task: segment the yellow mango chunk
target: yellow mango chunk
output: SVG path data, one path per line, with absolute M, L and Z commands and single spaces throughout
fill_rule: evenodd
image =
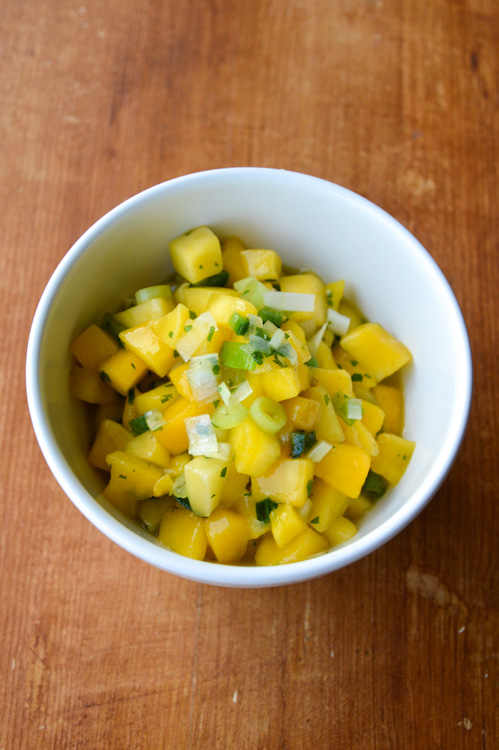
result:
M 337 343 L 332 350 L 336 362 L 341 371 L 350 376 L 350 380 L 352 388 L 352 396 L 353 394 L 353 384 L 358 385 L 360 384 L 366 388 L 371 388 L 376 385 L 377 381 L 372 373 L 368 369 L 366 365 L 350 355 Z
M 342 300 L 344 291 L 345 283 L 344 279 L 338 281 L 329 283 L 325 286 L 326 294 L 326 299 L 327 305 L 338 312 L 339 312 L 340 304 Z
M 145 324 L 120 332 L 119 337 L 124 345 L 126 350 L 138 356 L 147 366 L 147 368 L 151 370 L 160 377 L 165 377 L 175 362 L 175 358 L 173 350 L 155 333 L 150 324 Z
M 185 419 L 203 414 L 211 414 L 214 409 L 213 404 L 206 404 L 201 406 L 184 398 L 180 398 L 163 412 L 164 419 L 166 420 L 166 424 L 159 429 L 155 431 L 155 435 L 159 441 L 171 454 L 176 455 L 187 451 L 189 443 L 185 426 Z
M 204 520 L 199 518 L 187 509 L 167 508 L 162 517 L 157 538 L 161 543 L 178 553 L 193 559 L 203 560 L 206 554 L 207 546 L 207 540 L 205 531 Z
M 280 257 L 275 251 L 266 249 L 250 249 L 241 251 L 242 263 L 246 272 L 245 277 L 254 277 L 260 280 L 278 280 L 282 270 L 282 262 Z
M 173 481 L 171 476 L 167 473 L 166 473 L 156 481 L 154 485 L 153 494 L 154 498 L 159 498 L 171 494 L 173 487 Z
M 411 354 L 405 346 L 377 323 L 365 323 L 341 339 L 341 346 L 354 361 L 358 361 L 364 365 L 368 371 L 378 382 L 391 375 L 411 360 Z
M 128 441 L 123 449 L 125 452 L 142 459 L 162 468 L 168 468 L 170 460 L 170 455 L 168 451 L 157 439 L 155 432 L 147 431 L 139 435 Z
M 200 226 L 183 234 L 171 241 L 169 246 L 172 262 L 175 269 L 180 275 L 192 284 L 219 273 L 223 269 L 220 241 L 210 228 L 206 226 Z
M 137 411 L 137 415 L 142 415 L 149 411 L 156 409 L 163 411 L 176 400 L 180 397 L 177 389 L 170 383 L 166 383 L 143 393 L 135 393 L 134 403 Z
M 206 535 L 210 546 L 218 562 L 226 564 L 233 564 L 239 562 L 245 553 L 248 545 L 249 537 L 248 525 L 244 517 L 233 511 L 219 508 L 217 508 L 205 522 Z
M 153 330 L 171 349 L 175 349 L 178 341 L 185 333 L 185 326 L 189 324 L 190 318 L 190 313 L 188 308 L 183 303 L 178 303 L 173 310 L 160 318 L 151 322 L 151 326 Z
M 382 428 L 385 417 L 385 413 L 382 408 L 365 400 L 362 400 L 362 410 L 363 408 L 362 424 L 375 436 Z
M 103 362 L 100 367 L 101 376 L 120 394 L 126 396 L 133 387 L 144 378 L 148 371 L 148 367 L 141 358 L 132 352 L 124 350 L 120 350 Z
M 312 431 L 320 419 L 322 412 L 322 406 L 317 400 L 305 398 L 301 396 L 296 397 L 282 401 L 281 404 L 284 408 L 288 417 L 294 428 L 307 431 Z
M 115 402 L 118 398 L 116 393 L 110 385 L 103 381 L 99 374 L 96 370 L 91 370 L 75 366 L 70 373 L 70 391 L 73 397 L 91 404 L 106 404 Z
M 331 546 L 333 547 L 350 540 L 357 532 L 357 527 L 352 521 L 344 517 L 340 517 L 332 522 L 331 526 L 324 531 L 324 535 Z
M 335 395 L 338 390 L 342 392 L 349 397 L 353 397 L 353 386 L 350 374 L 344 369 L 327 370 L 323 368 L 314 368 L 311 368 L 311 386 L 319 385 L 323 386 L 331 397 Z
M 173 456 L 171 456 L 170 463 L 167 471 L 174 479 L 178 477 L 184 471 L 186 464 L 190 462 L 193 458 L 186 452 Z
M 340 303 L 339 310 L 340 314 L 350 319 L 350 323 L 348 331 L 349 333 L 362 324 L 366 323 L 367 321 L 358 308 L 349 300 L 343 298 Z
M 402 390 L 397 387 L 381 384 L 373 388 L 373 393 L 378 404 L 384 412 L 385 417 L 382 425 L 385 432 L 398 435 L 401 435 L 403 427 L 403 395 Z
M 233 449 L 234 460 L 237 471 L 241 474 L 252 476 L 263 476 L 277 460 L 281 454 L 280 442 L 276 436 L 265 432 L 259 428 L 251 418 L 247 417 L 240 425 L 231 429 L 229 439 Z
M 231 317 L 234 313 L 239 312 L 244 318 L 251 314 L 257 315 L 257 308 L 250 302 L 237 297 L 226 294 L 218 294 L 210 297 L 206 308 L 213 316 L 217 324 L 229 324 Z
M 372 470 L 376 473 L 384 477 L 391 485 L 395 485 L 399 482 L 405 471 L 415 448 L 416 443 L 405 439 L 397 435 L 386 433 L 381 433 L 378 437 L 377 442 L 379 449 L 379 454 L 372 459 Z
M 319 345 L 315 354 L 315 358 L 319 368 L 326 370 L 338 370 L 337 365 L 334 359 L 331 349 L 323 340 Z
M 300 393 L 301 387 L 300 377 L 295 368 L 291 367 L 281 368 L 277 367 L 262 374 L 262 384 L 266 395 L 275 401 L 281 401 L 296 397 Z
M 309 272 L 295 275 L 285 276 L 281 277 L 280 282 L 281 291 L 288 292 L 315 294 L 316 298 L 314 312 L 309 313 L 303 312 L 295 312 L 291 314 L 291 319 L 297 322 L 304 321 L 313 320 L 316 327 L 321 327 L 326 320 L 327 309 L 326 298 L 326 289 L 321 279 L 313 273 Z
M 123 425 L 127 430 L 131 430 L 130 424 L 131 420 L 139 416 L 135 402 L 136 388 L 131 388 L 126 398 L 124 407 L 122 411 L 121 420 Z
M 373 506 L 373 502 L 367 498 L 361 495 L 357 498 L 351 499 L 345 511 L 345 515 L 349 518 L 354 520 L 358 520 L 370 510 L 371 510 Z
M 246 379 L 252 388 L 252 392 L 242 402 L 248 409 L 255 400 L 261 396 L 265 395 L 262 380 L 262 376 L 254 373 L 248 372 L 246 375 Z M 222 378 L 223 380 L 226 378 Z
M 107 500 L 118 510 L 124 515 L 129 518 L 135 518 L 137 514 L 139 499 L 135 494 L 128 490 L 120 476 L 112 472 L 109 481 L 102 493 L 103 497 Z
M 352 425 L 349 426 L 345 424 L 340 420 L 345 437 L 346 442 L 364 449 L 371 457 L 375 456 L 380 452 L 375 438 L 373 435 L 360 420 L 355 421 Z
M 306 530 L 306 523 L 300 516 L 292 505 L 280 504 L 270 514 L 271 529 L 274 540 L 278 547 L 282 549 L 287 545 L 299 534 Z
M 119 423 L 110 419 L 104 419 L 99 428 L 91 448 L 89 455 L 89 460 L 92 465 L 102 470 L 109 471 L 109 466 L 106 460 L 106 456 L 116 450 L 123 450 L 127 444 L 132 440 L 132 434 Z
M 256 501 L 249 495 L 242 494 L 234 503 L 233 510 L 245 518 L 248 526 L 249 540 L 257 539 L 270 530 L 270 523 L 266 523 L 258 519 L 256 513 Z
M 180 396 L 188 400 L 193 401 L 193 396 L 192 391 L 187 377 L 187 373 L 189 370 L 189 363 L 183 363 L 170 371 L 169 375 L 170 379 Z
M 245 249 L 244 243 L 238 237 L 232 236 L 221 242 L 223 267 L 229 274 L 229 284 L 233 285 L 235 281 L 239 281 L 247 276 L 246 270 L 242 260 L 241 251 Z
M 316 435 L 318 440 L 324 440 L 328 442 L 343 442 L 344 438 L 344 434 L 339 420 L 334 409 L 331 398 L 326 389 L 322 386 L 314 386 L 303 392 L 304 397 L 317 401 L 321 406 L 321 415 L 318 421 L 315 429 Z
M 174 504 L 173 498 L 153 498 L 140 501 L 138 514 L 141 524 L 148 532 L 154 535 L 156 534 L 159 528 L 162 517 L 167 508 L 172 508 Z
M 314 473 L 314 463 L 311 459 L 303 458 L 292 459 L 288 458 L 282 458 L 272 466 L 269 472 L 261 476 L 252 476 L 251 484 L 253 497 L 257 502 L 269 497 L 276 502 L 289 504 L 298 507 L 303 507 L 308 497 L 308 493 Z
M 310 496 L 311 506 L 308 518 L 309 522 L 314 522 L 314 529 L 318 532 L 324 532 L 331 525 L 333 521 L 343 515 L 350 502 L 350 498 L 335 489 L 321 479 L 317 477 L 314 480 Z
M 164 473 L 163 469 L 124 451 L 119 450 L 111 453 L 106 457 L 113 478 L 120 480 L 123 490 L 132 494 L 139 499 L 144 499 L 153 495 L 155 482 L 162 477 Z
M 220 503 L 224 487 L 227 481 L 228 461 L 221 459 L 196 456 L 185 467 L 184 472 L 187 492 L 192 510 L 196 515 L 207 518 Z
M 371 458 L 364 449 L 345 443 L 336 443 L 323 459 L 315 465 L 315 474 L 340 492 L 351 498 L 357 497 L 360 493 L 365 482 L 371 463 Z
M 257 565 L 274 565 L 295 562 L 304 560 L 314 555 L 326 552 L 328 547 L 328 543 L 324 537 L 307 526 L 305 530 L 297 536 L 283 548 L 279 548 L 272 535 L 265 536 L 259 544 L 255 554 L 255 561 Z
M 214 300 L 220 297 L 231 297 L 236 300 L 239 296 L 236 290 L 223 287 L 192 287 L 186 286 L 178 290 L 179 300 L 185 304 L 191 310 L 198 315 L 207 310 L 210 303 Z
M 156 297 L 139 304 L 133 306 L 124 311 L 114 314 L 115 319 L 127 328 L 131 328 L 162 317 L 172 310 L 174 306 L 173 300 L 162 297 Z
M 78 361 L 81 366 L 88 369 L 94 369 L 118 350 L 118 344 L 112 337 L 95 324 L 92 324 L 81 333 L 72 343 L 70 349 L 72 353 Z

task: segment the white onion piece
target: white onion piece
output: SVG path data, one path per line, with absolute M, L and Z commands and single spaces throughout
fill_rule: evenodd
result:
M 283 310 L 291 312 L 313 312 L 315 308 L 316 294 L 310 294 L 291 292 L 283 292 L 271 290 L 267 290 L 263 295 L 264 305 L 279 310 Z
M 278 327 L 270 340 L 270 345 L 273 349 L 277 349 L 284 343 L 285 339 L 285 332 Z
M 363 413 L 362 406 L 362 402 L 360 399 L 352 398 L 348 398 L 347 400 L 346 415 L 348 419 L 357 420 L 361 420 Z
M 186 374 L 195 401 L 199 404 L 205 404 L 214 401 L 218 394 L 218 379 L 213 370 L 219 363 L 218 353 L 211 353 L 190 358 L 189 369 Z
M 307 341 L 307 345 L 311 355 L 314 357 L 321 343 L 328 324 L 327 325 L 327 321 L 314 335 L 312 338 Z
M 152 432 L 161 428 L 166 422 L 163 415 L 159 409 L 153 409 L 146 412 L 144 416 L 148 429 Z
M 194 417 L 185 418 L 184 421 L 189 442 L 188 453 L 193 456 L 199 456 L 197 455 L 212 457 L 218 454 L 218 443 L 214 428 L 209 415 L 204 414 Z
M 317 463 L 321 461 L 329 452 L 332 448 L 332 444 L 324 440 L 320 440 L 307 452 L 306 457 Z
M 345 335 L 348 331 L 350 324 L 350 318 L 341 314 L 333 309 L 328 307 L 327 315 L 329 326 L 334 333 L 341 336 Z

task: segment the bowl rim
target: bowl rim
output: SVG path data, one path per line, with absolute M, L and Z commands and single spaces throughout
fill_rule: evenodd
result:
M 399 221 L 368 199 L 346 188 L 321 178 L 299 172 L 263 167 L 228 167 L 182 175 L 152 186 L 130 197 L 106 213 L 81 235 L 63 257 L 52 274 L 41 296 L 33 318 L 28 341 L 26 360 L 26 385 L 28 406 L 35 434 L 42 453 L 54 477 L 69 498 L 89 521 L 111 540 L 138 558 L 160 569 L 197 582 L 234 587 L 267 587 L 296 583 L 324 575 L 356 562 L 386 543 L 407 526 L 423 509 L 444 481 L 457 455 L 465 434 L 470 409 L 473 377 L 471 349 L 464 318 L 451 286 L 436 262 L 420 242 Z M 332 551 L 303 561 L 268 567 L 223 564 L 193 560 L 143 538 L 109 513 L 79 482 L 60 450 L 45 414 L 39 376 L 41 348 L 45 326 L 53 303 L 67 274 L 87 248 L 104 232 L 130 212 L 157 195 L 209 181 L 224 181 L 228 178 L 257 182 L 263 179 L 298 181 L 304 189 L 326 191 L 335 197 L 356 205 L 358 209 L 371 215 L 400 237 L 411 252 L 419 258 L 438 285 L 452 316 L 460 348 L 462 400 L 456 406 L 453 423 L 439 452 L 439 460 L 433 466 L 423 482 L 407 501 L 387 519 L 365 536 L 336 547 Z

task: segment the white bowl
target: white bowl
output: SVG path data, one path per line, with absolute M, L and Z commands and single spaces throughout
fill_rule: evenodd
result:
M 126 550 L 161 569 L 197 581 L 226 586 L 253 587 L 288 584 L 323 575 L 358 560 L 391 539 L 419 513 L 440 486 L 455 459 L 467 423 L 472 387 L 472 368 L 469 341 L 459 306 L 443 274 L 422 245 L 392 217 L 359 195 L 321 179 L 282 170 L 255 168 L 229 168 L 188 175 L 157 185 L 129 199 L 101 218 L 74 244 L 55 271 L 42 296 L 32 324 L 27 353 L 27 394 L 32 421 L 42 452 L 58 483 L 77 507 L 101 531 Z M 239 234 L 249 246 L 274 248 L 289 266 L 311 268 L 327 281 L 345 278 L 348 293 L 371 320 L 381 323 L 412 350 L 413 362 L 405 371 L 406 436 L 418 444 L 403 479 L 383 497 L 361 523 L 353 540 L 311 560 L 273 567 L 233 566 L 191 560 L 163 547 L 99 497 L 104 482 L 87 462 L 88 436 L 81 404 L 71 398 L 68 387 L 69 345 L 76 331 L 96 320 L 140 287 L 160 282 L 171 270 L 167 242 L 187 229 L 206 223 L 220 234 Z

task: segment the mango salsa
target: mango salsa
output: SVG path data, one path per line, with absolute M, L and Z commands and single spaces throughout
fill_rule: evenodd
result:
M 168 279 L 151 279 L 152 286 L 135 291 L 136 304 L 125 303 L 78 333 L 71 344 L 70 390 L 93 413 L 94 435 L 87 459 L 104 480 L 103 496 L 118 511 L 174 552 L 197 560 L 226 565 L 275 565 L 303 561 L 351 540 L 363 518 L 390 487 L 400 482 L 417 445 L 403 436 L 404 396 L 399 375 L 412 359 L 408 348 L 380 324 L 368 321 L 345 292 L 345 279 L 324 280 L 313 271 L 287 273 L 279 254 L 273 248 L 249 247 L 237 236 L 219 237 L 209 226 L 200 226 L 170 240 L 169 247 L 175 274 Z

